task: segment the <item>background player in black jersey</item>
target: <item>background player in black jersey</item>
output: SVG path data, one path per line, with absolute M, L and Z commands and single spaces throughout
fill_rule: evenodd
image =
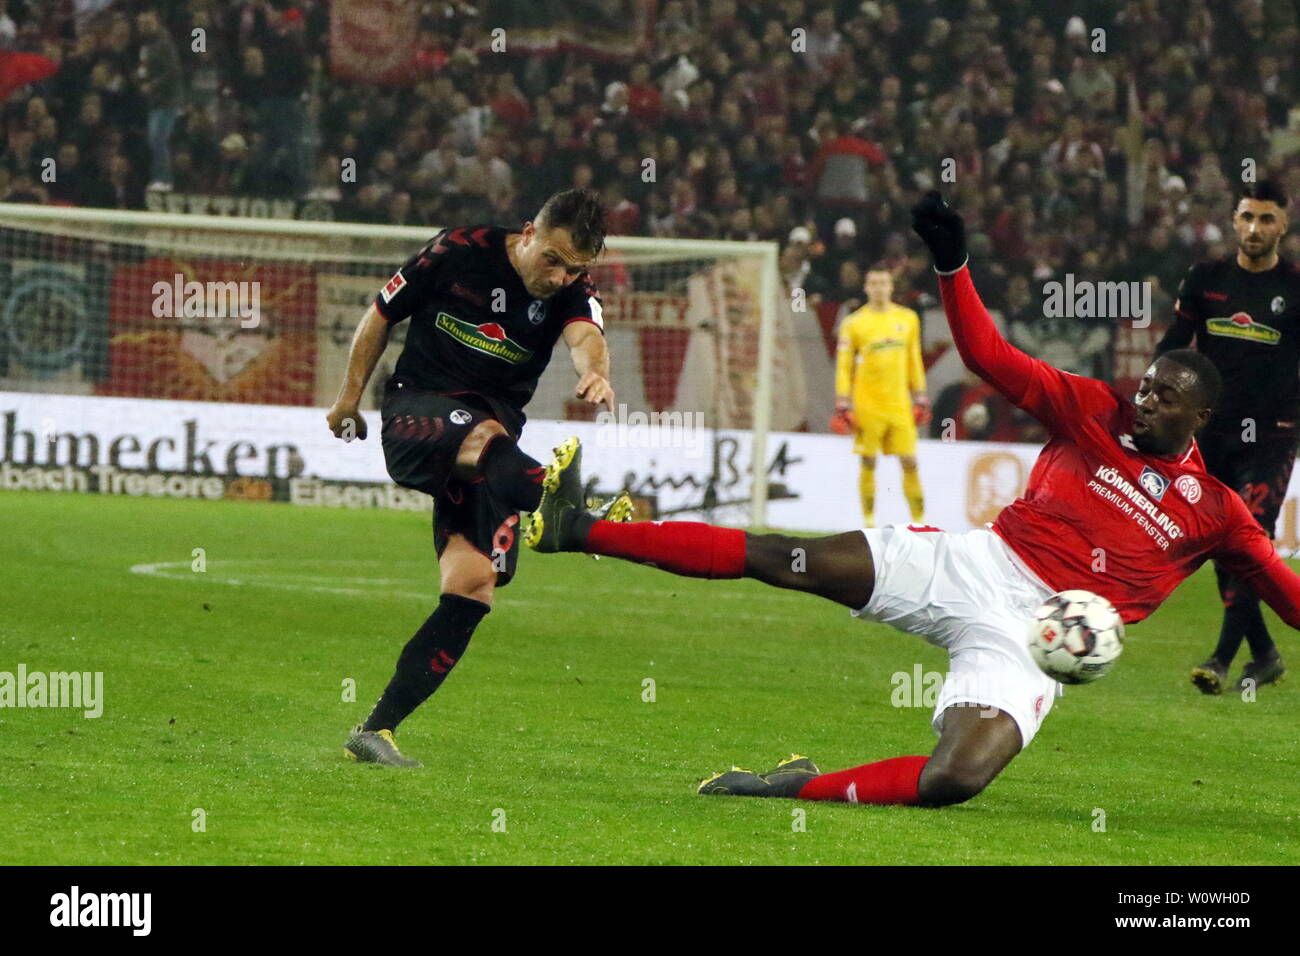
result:
M 393 323 L 411 319 L 405 345 L 381 400 L 382 442 L 387 468 L 394 482 L 434 496 L 434 545 L 439 559 L 441 594 L 439 605 L 401 651 L 394 676 L 371 713 L 346 742 L 345 753 L 357 760 L 392 765 L 417 765 L 398 751 L 391 731 L 437 689 L 464 652 L 475 628 L 490 609 L 495 588 L 510 581 L 517 563 L 519 513 L 537 510 L 544 486 L 577 455 L 576 440 L 562 444 L 551 473 L 517 447 L 528 402 L 559 338 L 568 345 L 578 377 L 576 395 L 593 404 L 614 405 L 599 297 L 585 270 L 603 249 L 606 222 L 600 200 L 586 191 L 572 190 L 553 195 L 521 232 L 483 225 L 446 229 L 403 265 L 380 292 L 355 331 L 346 376 L 326 421 L 336 437 L 365 439 L 367 428 L 357 406 L 386 343 Z
M 1194 337 L 1197 350 L 1211 358 L 1224 379 L 1223 399 L 1198 440 L 1208 471 L 1239 493 L 1260 525 L 1272 537 L 1294 464 L 1300 401 L 1300 270 L 1278 256 L 1278 246 L 1288 227 L 1286 192 L 1272 182 L 1249 183 L 1239 194 L 1232 221 L 1238 243 L 1236 255 L 1193 265 L 1179 287 L 1175 320 L 1157 348 L 1157 355 L 1189 345 Z M 1216 576 L 1225 611 L 1218 645 L 1212 657 L 1192 671 L 1192 681 L 1205 693 L 1220 693 L 1243 638 L 1248 642 L 1254 659 L 1246 664 L 1237 685 L 1272 683 L 1283 675 L 1285 667 L 1263 619 L 1257 594 L 1216 563 Z

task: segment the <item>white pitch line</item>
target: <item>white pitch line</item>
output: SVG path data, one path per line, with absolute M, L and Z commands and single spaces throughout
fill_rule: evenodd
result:
M 432 602 L 436 595 L 432 588 L 426 592 L 357 587 L 339 587 L 299 582 L 331 580 L 344 584 L 366 584 L 408 579 L 376 579 L 338 576 L 329 578 L 313 577 L 285 580 L 248 578 L 246 574 L 238 578 L 222 577 L 210 572 L 194 572 L 190 561 L 173 561 L 136 564 L 130 567 L 130 573 L 162 578 L 168 580 L 194 582 L 196 574 L 203 573 L 207 582 L 239 587 L 252 586 L 291 591 L 322 593 L 348 597 L 379 598 L 395 598 Z M 639 617 L 658 617 L 673 613 L 699 615 L 699 605 L 685 602 L 670 601 L 654 609 L 616 605 L 610 609 L 610 614 Z M 573 606 L 572 598 L 517 598 L 509 593 L 503 602 L 504 607 L 532 607 Z M 255 564 L 282 563 L 276 559 L 249 559 L 245 561 L 228 560 L 207 562 L 209 568 L 225 565 L 244 566 Z M 666 591 L 611 589 L 608 593 L 615 593 L 623 597 L 665 597 Z M 533 584 L 527 586 L 529 591 L 558 592 L 571 595 L 572 589 L 564 585 Z M 766 623 L 770 620 L 766 615 L 728 612 L 728 618 Z M 350 569 L 363 564 L 390 566 L 383 562 L 345 562 Z M 753 596 L 730 594 L 727 598 L 742 599 Z M 770 601 L 776 595 L 760 595 Z M 309 563 L 324 564 L 329 562 L 317 560 Z

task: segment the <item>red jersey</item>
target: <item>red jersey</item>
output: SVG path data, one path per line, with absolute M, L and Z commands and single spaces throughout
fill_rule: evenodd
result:
M 1066 373 L 1020 351 L 1002 338 L 975 290 L 967 267 L 940 278 L 942 299 L 956 345 L 967 367 L 1044 425 L 1051 436 L 1031 471 L 1025 494 L 999 513 L 992 530 L 1054 591 L 1081 588 L 1107 597 L 1128 623 L 1144 619 L 1207 559 L 1217 559 L 1249 585 L 1291 626 L 1300 628 L 1300 578 L 1286 566 L 1239 496 L 1206 472 L 1195 441 L 1179 456 L 1167 458 L 1138 452 L 1130 435 L 1135 405 L 1103 382 Z

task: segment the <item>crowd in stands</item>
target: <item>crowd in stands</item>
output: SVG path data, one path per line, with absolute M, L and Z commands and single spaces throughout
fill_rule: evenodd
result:
M 778 241 L 784 279 L 817 303 L 859 300 L 865 267 L 882 261 L 895 271 L 899 296 L 913 304 L 924 294 L 926 261 L 908 232 L 907 209 L 922 188 L 941 186 L 962 211 L 987 301 L 1006 311 L 1015 336 L 1020 311 L 1039 311 L 1037 289 L 1054 277 L 1152 281 L 1156 310 L 1167 310 L 1182 272 L 1197 259 L 1230 251 L 1232 198 L 1246 168 L 1300 196 L 1300 111 L 1295 104 L 1299 31 L 1295 4 L 1252 0 L 660 0 L 634 2 L 646 34 L 640 56 L 600 58 L 581 51 L 528 55 L 492 52 L 489 1 L 421 0 L 410 28 L 419 37 L 409 85 L 383 86 L 337 80 L 330 73 L 330 9 L 326 0 L 0 0 L 0 54 L 38 53 L 58 66 L 53 75 L 10 91 L 0 106 L 5 147 L 0 162 L 0 199 L 143 208 L 146 191 L 309 198 L 334 203 L 336 219 L 398 224 L 523 220 L 556 188 L 587 185 L 604 193 L 616 234 Z M 1061 325 L 1060 334 L 1077 340 L 1081 371 L 1104 374 L 1104 339 L 1084 321 Z M 57 182 L 42 183 L 39 163 L 51 155 L 59 161 Z M 1300 258 L 1300 234 L 1291 235 L 1283 254 Z M 354 160 L 355 183 L 342 172 Z

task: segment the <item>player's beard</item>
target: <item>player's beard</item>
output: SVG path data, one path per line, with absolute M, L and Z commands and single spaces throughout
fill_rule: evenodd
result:
M 1279 240 L 1275 239 L 1272 243 L 1264 242 L 1252 247 L 1245 240 L 1239 241 L 1239 252 L 1247 258 L 1253 261 L 1261 261 L 1267 259 L 1277 251 Z
M 1132 432 L 1131 437 L 1135 448 L 1143 454 L 1159 454 L 1152 446 L 1152 434 L 1149 429 L 1141 433 Z
M 1140 432 L 1135 430 L 1130 432 L 1134 447 L 1141 453 L 1151 455 L 1165 455 L 1169 453 L 1159 447 L 1161 443 L 1148 422 L 1146 429 Z

